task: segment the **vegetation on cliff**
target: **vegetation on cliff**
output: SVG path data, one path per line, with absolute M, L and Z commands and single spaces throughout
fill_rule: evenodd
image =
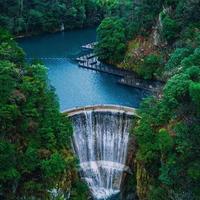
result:
M 176 1 L 162 0 L 156 1 L 145 0 L 141 1 L 133 1 L 129 10 L 119 18 L 124 21 L 123 25 L 119 24 L 112 27 L 113 32 L 117 32 L 120 34 L 115 37 L 115 34 L 111 35 L 111 30 L 110 28 L 114 22 L 112 20 L 104 19 L 97 32 L 99 43 L 97 47 L 97 52 L 100 52 L 100 58 L 107 63 L 114 63 L 112 61 L 120 67 L 134 71 L 142 77 L 146 79 L 162 79 L 166 81 L 164 64 L 168 61 L 170 54 L 177 48 L 189 47 L 194 47 L 196 38 L 199 37 L 200 17 L 199 13 L 200 11 L 200 6 L 198 1 L 184 0 Z M 117 41 L 123 49 L 126 49 L 126 52 L 121 53 L 121 49 L 119 50 L 115 48 Z M 115 39 L 116 38 L 125 33 L 125 39 L 116 41 Z M 118 57 L 113 59 L 112 52 L 116 50 L 115 55 Z M 108 44 L 109 40 L 110 49 L 105 48 Z M 149 60 L 151 67 L 147 68 Z M 113 40 L 111 40 L 112 36 Z
M 145 63 L 148 61 L 151 54 L 147 55 L 139 61 L 138 72 L 143 71 L 143 77 L 148 78 L 154 78 L 158 69 L 162 70 L 162 75 L 166 81 L 163 91 L 158 97 L 152 97 L 145 100 L 141 106 L 138 114 L 142 117 L 138 122 L 134 131 L 138 145 L 138 149 L 136 158 L 137 168 L 137 192 L 140 199 L 153 200 L 166 200 L 185 199 L 196 200 L 200 199 L 200 159 L 199 155 L 200 151 L 200 102 L 200 28 L 199 24 L 200 20 L 200 15 L 196 10 L 200 10 L 200 6 L 197 1 L 168 1 L 168 8 L 160 13 L 160 19 L 162 22 L 162 28 L 159 33 L 161 38 L 159 46 L 156 47 L 157 56 L 162 56 L 161 62 L 154 58 L 155 62 L 148 63 L 149 70 L 145 68 Z M 153 33 L 150 32 L 146 41 L 150 42 Z M 193 13 L 196 13 L 195 18 Z M 135 49 L 140 47 L 136 46 Z
M 200 61 L 200 52 L 198 48 L 193 51 L 193 53 L 181 61 L 181 68 L 179 72 L 169 79 L 164 89 L 162 97 L 160 99 L 152 98 L 147 99 L 143 104 L 140 110 L 141 119 L 138 123 L 135 131 L 138 144 L 137 162 L 141 163 L 149 178 L 148 185 L 144 186 L 148 192 L 145 194 L 139 194 L 147 199 L 158 200 L 179 199 L 184 199 L 197 200 L 200 196 L 200 172 L 200 156 L 199 158 L 200 148 L 199 146 L 200 142 Z M 139 182 L 144 180 L 138 180 Z

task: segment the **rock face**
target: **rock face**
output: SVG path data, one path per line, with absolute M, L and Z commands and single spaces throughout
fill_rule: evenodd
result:
M 150 178 L 144 167 L 142 163 L 138 162 L 136 162 L 136 174 L 137 190 L 137 194 L 140 200 L 148 200 L 147 197 L 147 196 L 149 185 Z
M 109 199 L 114 195 L 119 194 L 117 199 L 121 199 L 126 200 L 123 198 L 123 194 L 126 190 L 125 187 L 127 180 L 131 173 L 134 173 L 134 162 L 135 142 L 134 138 L 129 139 L 129 131 L 131 127 L 133 116 L 129 115 L 125 113 L 113 112 L 109 112 L 87 111 L 71 117 L 74 129 L 73 142 L 74 149 L 79 158 L 80 162 L 81 175 L 87 183 L 94 199 Z M 129 195 L 129 199 L 131 198 Z
M 132 135 L 130 135 L 129 138 L 128 146 L 127 159 L 126 163 L 130 168 L 132 173 L 131 175 L 126 173 L 123 176 L 121 187 L 121 194 L 120 198 L 123 200 L 137 200 L 136 187 L 136 171 L 135 162 L 136 144 L 135 137 Z
M 158 19 L 156 24 L 153 28 L 153 29 L 152 33 L 150 37 L 152 37 L 152 42 L 155 47 L 163 48 L 164 47 L 167 45 L 167 41 L 163 39 L 162 34 L 163 29 L 162 14 L 169 14 L 170 16 L 171 12 L 171 9 L 172 11 L 171 7 L 166 7 L 168 8 L 163 7 L 163 9 L 161 13 L 159 14 Z

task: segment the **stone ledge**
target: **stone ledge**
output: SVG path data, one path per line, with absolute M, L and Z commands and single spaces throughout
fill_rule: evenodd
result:
M 81 107 L 76 107 L 62 111 L 62 113 L 69 116 L 70 117 L 79 114 L 83 112 L 89 111 L 104 112 L 110 112 L 108 111 L 114 112 L 125 113 L 129 115 L 133 115 L 138 116 L 137 113 L 137 109 L 132 107 L 123 106 L 117 105 L 107 104 L 103 104 L 101 105 L 92 105 Z

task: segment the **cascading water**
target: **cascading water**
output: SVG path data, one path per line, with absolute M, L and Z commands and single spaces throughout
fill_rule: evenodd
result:
M 127 150 L 129 137 L 129 131 L 131 124 L 131 116 L 124 113 L 112 112 L 106 112 L 88 111 L 74 116 L 73 115 L 72 120 L 74 129 L 73 142 L 75 151 L 80 161 L 80 166 L 82 175 L 85 180 L 89 186 L 94 199 L 107 199 L 112 196 L 120 192 L 120 189 L 124 170 L 125 172 L 130 170 L 126 165 Z

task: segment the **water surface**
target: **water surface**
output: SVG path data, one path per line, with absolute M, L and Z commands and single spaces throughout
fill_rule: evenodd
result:
M 34 58 L 42 60 L 48 69 L 48 76 L 51 84 L 55 87 L 60 103 L 60 109 L 63 110 L 74 107 L 98 104 L 115 104 L 127 106 L 138 107 L 141 100 L 146 94 L 145 91 L 118 84 L 117 81 L 119 77 L 78 67 L 77 63 L 73 59 L 82 52 L 81 45 L 92 42 L 96 40 L 96 34 L 95 29 L 86 29 L 84 30 L 78 30 L 37 36 L 24 38 L 19 40 L 20 45 L 25 50 L 27 59 Z

